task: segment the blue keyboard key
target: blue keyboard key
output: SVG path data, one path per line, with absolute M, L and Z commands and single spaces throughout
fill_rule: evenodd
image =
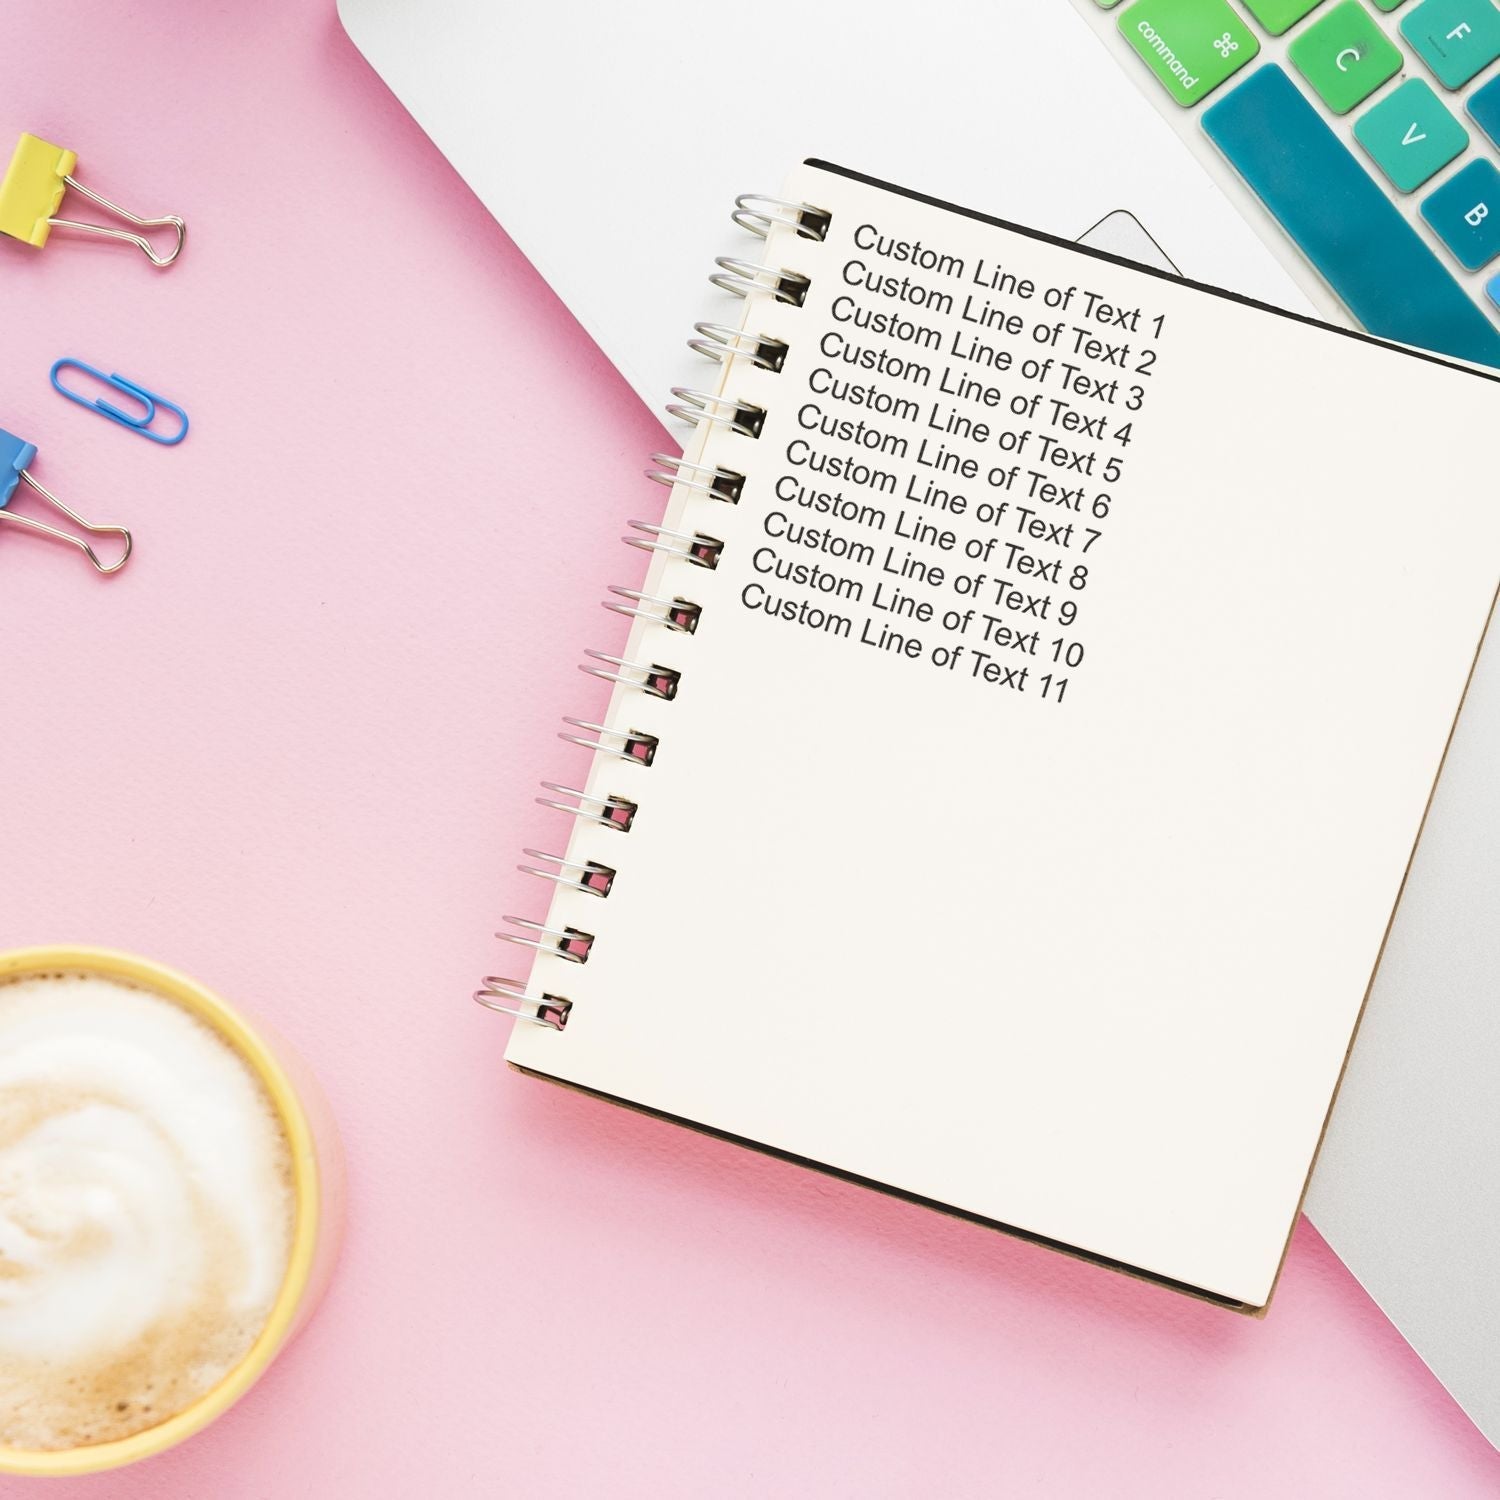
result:
M 1467 110 L 1471 117 L 1492 141 L 1500 146 L 1500 77 L 1496 77 L 1471 94 L 1467 102 Z
M 1500 309 L 1500 275 L 1495 275 L 1486 284 L 1486 292 L 1492 303 Z
M 1500 172 L 1489 159 L 1478 159 L 1469 164 L 1422 202 L 1421 213 L 1467 270 L 1479 270 L 1500 254 Z
M 1500 368 L 1500 333 L 1278 65 L 1263 66 L 1202 114 L 1203 129 L 1280 223 L 1359 323 L 1377 335 Z

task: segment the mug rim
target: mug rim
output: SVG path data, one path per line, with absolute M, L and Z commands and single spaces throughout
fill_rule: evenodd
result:
M 122 981 L 175 1003 L 215 1030 L 256 1075 L 272 1104 L 287 1140 L 292 1165 L 295 1221 L 287 1267 L 266 1322 L 241 1360 L 193 1403 L 160 1422 L 128 1436 L 101 1443 L 56 1450 L 12 1448 L 0 1444 L 0 1473 L 58 1477 L 79 1475 L 120 1467 L 160 1453 L 198 1432 L 238 1401 L 264 1372 L 292 1330 L 311 1278 L 320 1225 L 320 1178 L 313 1131 L 299 1094 L 269 1044 L 236 1009 L 207 987 L 179 971 L 146 958 L 112 949 L 82 945 L 49 945 L 0 952 L 0 984 L 27 974 L 84 973 Z

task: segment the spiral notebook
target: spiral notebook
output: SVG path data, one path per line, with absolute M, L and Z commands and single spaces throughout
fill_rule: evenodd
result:
M 506 1056 L 520 1067 L 1252 1312 L 1267 1304 L 1500 578 L 1500 508 L 1493 503 L 1492 436 L 1500 399 L 1495 376 L 1250 302 L 813 161 L 776 197 L 737 201 L 743 248 L 719 262 L 693 342 L 716 377 L 669 408 L 695 428 L 683 458 L 658 454 L 655 476 L 672 486 L 662 522 L 634 526 L 649 569 L 606 601 L 631 619 L 628 641 L 585 662 L 615 686 L 606 712 L 563 731 L 592 752 L 586 781 L 547 784 L 544 800 L 569 816 L 552 853 L 527 852 L 555 893 L 544 919 L 510 918 L 509 942 L 534 950 L 530 978 L 489 977 L 476 999 L 518 1016 Z

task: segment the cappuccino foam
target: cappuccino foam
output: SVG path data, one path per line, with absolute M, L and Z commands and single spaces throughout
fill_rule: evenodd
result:
M 0 1447 L 56 1450 L 111 1441 L 156 1425 L 191 1405 L 240 1362 L 265 1324 L 288 1266 L 295 1212 L 290 1149 L 273 1106 L 252 1070 L 217 1032 L 166 998 L 96 975 L 26 977 L 0 985 Z

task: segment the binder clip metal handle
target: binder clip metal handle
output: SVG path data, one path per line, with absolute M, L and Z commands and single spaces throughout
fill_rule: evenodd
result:
M 98 572 L 107 575 L 118 572 L 129 559 L 134 545 L 130 532 L 121 526 L 89 523 L 38 482 L 28 471 L 37 454 L 37 447 L 0 428 L 0 522 L 8 522 L 79 548 Z M 106 564 L 88 541 L 62 530 L 14 513 L 7 506 L 22 481 L 79 528 L 93 535 L 117 535 L 122 539 L 123 549 L 117 560 Z
M 180 216 L 168 215 L 152 218 L 139 217 L 83 185 L 69 174 L 64 174 L 63 181 L 66 185 L 121 220 L 142 229 L 169 228 L 175 230 L 175 242 L 167 254 L 161 255 L 145 236 L 116 228 L 83 221 L 52 217 L 48 221 L 51 228 L 59 228 L 125 242 L 138 247 L 156 267 L 163 268 L 171 265 L 181 253 L 185 242 L 185 222 Z
M 62 395 L 87 409 L 94 410 L 108 419 L 159 444 L 170 446 L 180 443 L 186 436 L 189 423 L 185 411 L 175 403 L 115 373 L 108 374 L 70 356 L 55 360 L 49 372 L 51 384 Z M 59 377 L 59 372 L 67 369 L 81 371 L 143 407 L 140 415 L 134 415 L 102 397 L 92 397 L 70 388 Z M 159 407 L 171 411 L 179 419 L 176 433 L 165 433 L 155 430 L 155 420 Z

